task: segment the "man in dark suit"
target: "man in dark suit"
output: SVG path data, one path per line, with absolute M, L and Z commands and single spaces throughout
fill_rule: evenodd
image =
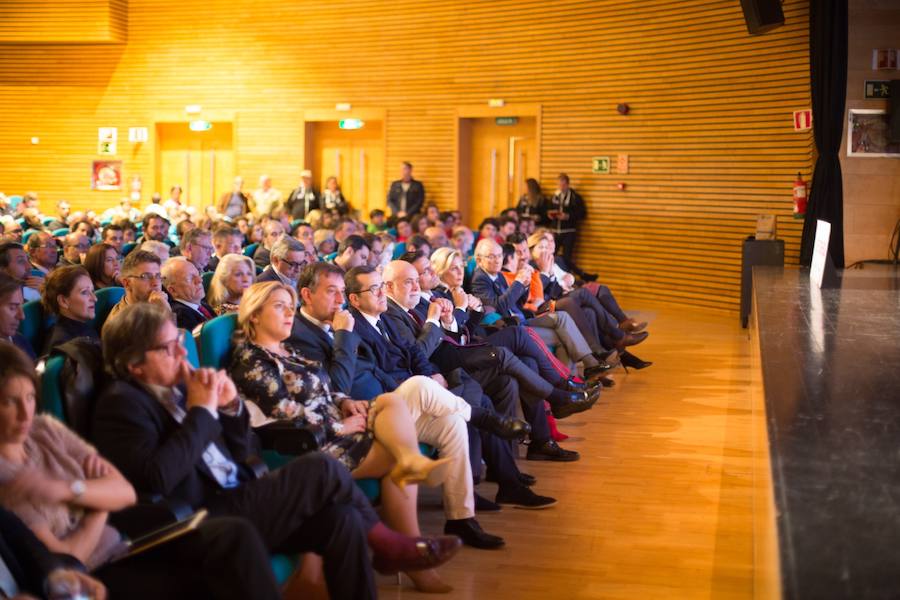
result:
M 200 273 L 209 270 L 209 262 L 215 251 L 210 232 L 199 228 L 195 228 L 188 231 L 181 237 L 179 247 L 180 251 L 180 255 L 191 261 Z
M 393 217 L 403 217 L 418 213 L 424 204 L 425 200 L 425 189 L 423 184 L 412 177 L 413 165 L 408 162 L 403 162 L 401 169 L 401 179 L 392 182 L 387 197 L 387 205 L 391 209 Z
M 402 333 L 383 317 L 388 308 L 380 273 L 369 266 L 352 268 L 345 276 L 346 289 L 355 323 L 354 329 L 360 337 L 360 355 L 367 354 L 374 380 L 386 382 L 383 391 L 391 391 L 402 382 L 408 382 L 416 376 L 431 377 L 444 388 L 448 387 L 447 381 L 427 359 L 415 345 L 405 340 Z M 484 459 L 500 484 L 496 500 L 498 504 L 508 504 L 525 508 L 542 508 L 554 505 L 555 499 L 534 494 L 526 485 L 535 483 L 533 479 L 519 472 L 508 443 L 488 431 L 500 429 L 488 426 L 491 420 L 495 420 L 489 399 L 485 397 L 477 383 L 469 379 L 472 386 L 465 390 L 461 384 L 451 391 L 472 405 L 469 432 L 470 455 L 474 468 L 472 472 L 480 472 L 480 449 L 484 447 Z M 481 548 L 492 548 L 503 544 L 501 539 L 483 532 L 474 517 L 447 520 L 444 532 L 459 535 L 466 544 Z M 357 361 L 357 375 L 363 371 L 364 363 Z M 488 501 L 482 501 L 484 508 L 496 510 Z M 476 433 L 471 425 L 478 425 L 480 430 Z M 505 422 L 506 429 L 513 429 Z
M 307 254 L 303 245 L 297 240 L 284 234 L 272 247 L 270 254 L 270 263 L 257 278 L 257 282 L 277 281 L 296 289 L 297 278 L 307 261 Z
M 169 258 L 161 269 L 163 284 L 168 291 L 171 310 L 176 318 L 177 326 L 190 332 L 215 316 L 214 310 L 204 300 L 205 294 L 201 276 L 195 265 L 184 256 Z
M 319 195 L 312 182 L 312 174 L 310 170 L 306 169 L 301 171 L 301 184 L 291 192 L 285 204 L 285 206 L 290 213 L 292 220 L 304 220 L 310 211 L 320 208 L 320 200 Z
M 320 362 L 327 370 L 334 389 L 349 396 L 354 383 L 359 337 L 354 331 L 354 319 L 344 307 L 344 272 L 340 267 L 328 262 L 317 262 L 307 265 L 303 270 L 297 284 L 301 306 L 296 314 L 289 342 L 298 347 L 304 357 Z M 382 387 L 377 386 L 368 394 L 362 397 L 374 397 Z
M 226 226 L 220 226 L 213 232 L 212 241 L 215 253 L 209 260 L 208 267 L 208 271 L 215 271 L 221 258 L 230 253 L 240 254 L 243 240 L 243 235 L 239 229 Z
M 282 468 L 255 479 L 247 465 L 258 445 L 250 426 L 248 413 L 226 373 L 209 369 L 190 370 L 179 332 L 172 321 L 170 312 L 146 302 L 127 307 L 104 325 L 103 350 L 115 379 L 102 393 L 94 413 L 93 441 L 104 456 L 114 463 L 139 492 L 158 494 L 184 502 L 194 508 L 205 506 L 213 514 L 245 517 L 256 527 L 269 551 L 314 552 L 323 556 L 326 582 L 332 598 L 375 598 L 376 592 L 366 544 L 374 549 L 374 568 L 384 572 L 429 568 L 447 560 L 459 546 L 455 538 L 410 538 L 384 527 L 344 466 L 326 454 L 315 452 L 297 458 Z
M 264 225 L 264 236 L 262 241 L 257 248 L 253 256 L 253 260 L 256 265 L 261 268 L 267 267 L 270 263 L 270 252 L 275 243 L 286 233 L 283 225 L 279 220 L 271 219 Z

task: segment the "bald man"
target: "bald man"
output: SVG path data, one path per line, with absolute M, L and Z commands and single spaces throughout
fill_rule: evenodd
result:
M 424 234 L 427 239 L 432 251 L 438 248 L 446 247 L 450 244 L 445 231 L 442 227 L 434 226 L 430 226 L 425 229 Z

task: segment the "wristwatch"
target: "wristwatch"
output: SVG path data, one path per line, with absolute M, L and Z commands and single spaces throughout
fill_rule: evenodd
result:
M 83 495 L 86 490 L 86 485 L 84 481 L 85 480 L 77 479 L 70 482 L 70 489 L 75 499 L 79 498 Z

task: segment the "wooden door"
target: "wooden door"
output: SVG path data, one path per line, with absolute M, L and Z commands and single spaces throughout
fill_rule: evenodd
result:
M 466 221 L 473 229 L 486 217 L 495 216 L 504 209 L 515 205 L 525 189 L 525 179 L 530 177 L 539 178 L 536 135 L 536 121 L 534 117 L 520 117 L 511 125 L 498 124 L 496 118 L 464 118 L 460 120 L 459 152 L 461 189 L 460 208 Z
M 160 192 L 165 202 L 171 186 L 178 185 L 183 189 L 182 202 L 201 211 L 208 205 L 217 203 L 220 196 L 231 189 L 235 175 L 234 156 L 232 142 L 233 128 L 230 122 L 215 122 L 210 130 L 197 132 L 190 130 L 187 122 L 172 123 L 157 123 L 157 143 L 158 161 L 156 190 Z
M 384 208 L 386 193 L 384 170 L 384 146 L 382 121 L 367 121 L 363 128 L 355 130 L 341 130 L 335 120 L 307 123 L 307 145 L 310 150 L 314 184 L 320 189 L 324 189 L 326 180 L 331 176 L 337 177 L 341 190 L 353 209 L 359 212 L 360 216 L 367 218 L 369 211 L 375 208 Z

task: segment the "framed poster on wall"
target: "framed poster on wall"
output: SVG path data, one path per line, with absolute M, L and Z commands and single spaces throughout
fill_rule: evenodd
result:
M 877 109 L 850 109 L 848 115 L 847 155 L 855 157 L 859 156 L 876 157 L 889 157 L 900 158 L 900 143 L 889 141 L 889 130 L 888 115 L 885 110 Z
M 116 191 L 121 189 L 122 179 L 122 161 L 100 160 L 95 160 L 92 164 L 91 189 L 99 191 Z

